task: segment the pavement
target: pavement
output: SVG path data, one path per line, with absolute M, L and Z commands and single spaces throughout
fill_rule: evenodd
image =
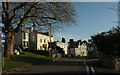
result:
M 104 74 L 108 75 L 112 74 L 111 75 L 115 74 L 116 75 L 120 75 L 120 72 L 117 72 L 111 69 L 106 68 L 99 63 L 98 59 L 88 59 L 76 57 L 76 58 L 74 57 L 72 58 L 66 58 L 55 61 L 50 61 L 50 62 L 38 65 L 35 65 L 24 68 L 12 70 L 10 71 L 5 72 L 1 75 L 48 75 L 46 74 L 55 75 L 59 75 L 63 74 L 72 75 L 100 75 Z

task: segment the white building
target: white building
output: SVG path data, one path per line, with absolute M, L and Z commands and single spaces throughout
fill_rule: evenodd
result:
M 50 50 L 48 48 L 50 40 L 50 37 L 48 32 L 43 32 L 45 33 L 41 32 L 31 32 L 30 35 L 30 40 L 29 49 L 32 50 Z M 51 42 L 54 42 L 54 39 L 52 35 L 51 38 Z
M 80 46 L 80 42 L 78 46 L 78 47 L 80 55 L 81 56 L 87 56 L 87 45 L 84 43 L 83 42 Z
M 56 42 L 56 45 L 61 48 L 63 48 L 63 50 L 65 53 L 66 56 L 68 53 L 68 46 L 69 44 L 68 43 L 60 42 Z
M 20 48 L 22 47 L 23 49 L 36 50 L 48 50 L 48 42 L 50 42 L 50 37 L 48 32 L 39 32 L 35 31 L 32 27 L 30 28 L 22 28 L 22 29 L 15 37 L 14 49 L 15 48 L 21 47 Z M 54 42 L 54 39 L 51 35 L 51 42 Z
M 87 56 L 87 52 L 88 54 L 87 49 L 87 44 L 78 42 L 73 42 L 75 41 L 71 42 L 69 47 L 71 48 L 69 48 L 70 52 L 69 54 L 73 56 Z
M 18 48 L 18 47 L 23 49 L 27 49 L 29 46 L 29 40 L 30 36 L 29 38 L 30 30 L 30 28 L 26 28 L 22 27 L 21 31 L 17 33 L 17 35 L 15 37 L 14 48 Z

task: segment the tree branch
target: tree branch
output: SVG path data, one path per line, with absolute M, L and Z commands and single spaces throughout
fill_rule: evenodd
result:
M 35 17 L 42 19 L 49 19 L 56 20 L 56 18 L 54 17 L 44 17 L 32 16 L 27 16 L 24 18 Z
M 12 9 L 11 11 L 16 11 L 18 9 L 22 8 L 24 6 L 28 4 L 25 2 L 22 3 L 21 1 L 21 4 L 18 6 Z
M 14 36 L 18 31 L 19 33 L 19 31 L 21 28 L 24 21 L 26 17 L 30 12 L 34 5 L 35 4 L 31 5 L 31 6 L 27 11 L 24 16 L 21 20 L 18 25 L 13 31 Z
M 38 25 L 39 26 L 46 26 L 44 25 L 40 25 L 36 20 L 35 18 L 34 20 Z

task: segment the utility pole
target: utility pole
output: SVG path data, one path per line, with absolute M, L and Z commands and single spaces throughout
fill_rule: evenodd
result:
M 56 23 L 58 22 L 53 22 L 55 23 L 49 23 L 50 29 L 49 33 L 50 31 L 50 47 L 49 52 L 52 48 L 51 47 L 51 41 L 52 43 L 51 38 L 51 30 L 52 26 L 51 25 Z

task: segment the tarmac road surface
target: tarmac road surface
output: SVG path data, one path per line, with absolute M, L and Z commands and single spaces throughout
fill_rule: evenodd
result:
M 20 69 L 16 69 L 11 71 L 5 72 L 1 75 L 49 75 L 47 74 L 52 75 L 63 75 L 61 74 L 70 75 L 100 75 L 104 74 L 108 75 L 112 74 L 111 75 L 115 74 L 116 75 L 120 75 L 120 72 L 117 72 L 113 70 L 103 67 L 99 62 L 98 59 L 88 59 L 76 57 L 72 57 L 74 58 L 67 58 L 61 59 L 57 61 L 53 61 L 46 63 L 38 65 L 34 65 L 26 68 Z

